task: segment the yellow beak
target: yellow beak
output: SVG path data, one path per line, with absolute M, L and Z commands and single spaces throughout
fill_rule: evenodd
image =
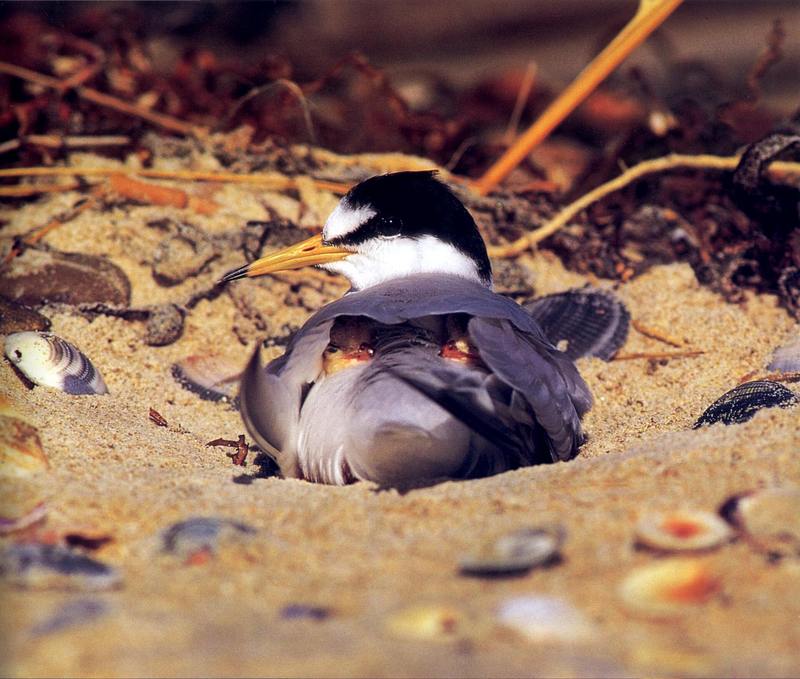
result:
M 222 283 L 245 277 L 253 277 L 271 273 L 338 261 L 353 253 L 352 252 L 338 247 L 323 244 L 322 235 L 320 234 L 263 257 L 228 273 L 222 279 Z

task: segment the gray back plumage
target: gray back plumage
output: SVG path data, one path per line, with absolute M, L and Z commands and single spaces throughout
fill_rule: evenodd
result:
M 545 434 L 552 460 L 564 460 L 574 456 L 583 438 L 579 419 L 591 406 L 590 392 L 573 364 L 549 342 L 538 325 L 519 305 L 479 284 L 456 276 L 436 274 L 396 279 L 347 295 L 327 305 L 313 315 L 291 340 L 284 355 L 261 368 L 257 352 L 244 374 L 241 389 L 241 408 L 247 427 L 257 442 L 276 457 L 285 476 L 297 476 L 297 437 L 302 399 L 321 372 L 321 356 L 328 342 L 333 321 L 344 316 L 365 317 L 390 326 L 425 317 L 461 313 L 469 316 L 468 332 L 481 357 L 497 379 L 513 391 L 515 403 L 524 402 Z

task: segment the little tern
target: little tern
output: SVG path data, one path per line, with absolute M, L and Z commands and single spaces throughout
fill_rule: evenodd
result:
M 521 306 L 492 290 L 491 267 L 484 242 L 469 211 L 434 172 L 398 172 L 369 178 L 348 191 L 327 220 L 321 234 L 259 259 L 224 276 L 224 281 L 313 265 L 348 277 L 352 290 L 315 313 L 294 335 L 284 354 L 263 367 L 257 348 L 242 376 L 240 397 L 242 417 L 255 442 L 277 460 L 283 476 L 339 485 L 363 479 L 388 487 L 441 478 L 477 478 L 536 463 L 571 459 L 583 441 L 580 419 L 591 406 L 591 394 L 572 362 L 549 342 L 538 325 Z

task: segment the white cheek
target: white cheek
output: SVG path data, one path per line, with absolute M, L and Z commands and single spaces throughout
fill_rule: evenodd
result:
M 323 229 L 323 237 L 325 241 L 329 240 L 339 238 L 353 232 L 360 226 L 366 222 L 376 214 L 374 209 L 367 207 L 361 207 L 353 209 L 343 199 L 337 206 L 328 218 Z

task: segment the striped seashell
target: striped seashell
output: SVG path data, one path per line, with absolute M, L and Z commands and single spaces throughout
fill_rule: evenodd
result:
M 74 395 L 95 394 L 106 394 L 108 390 L 101 376 L 87 357 L 73 345 L 52 333 L 30 331 L 11 334 L 5 338 L 5 354 L 14 366 L 26 377 L 35 384 L 55 388 Z

